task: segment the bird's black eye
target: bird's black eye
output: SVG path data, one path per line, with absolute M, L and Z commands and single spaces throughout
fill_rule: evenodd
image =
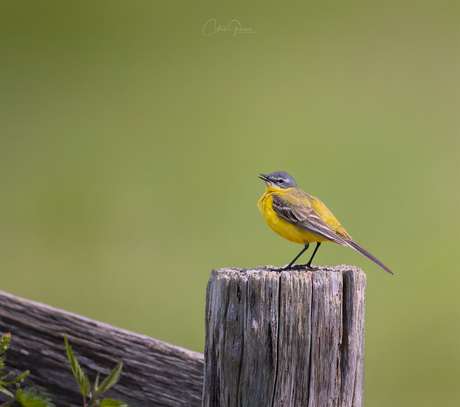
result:
M 278 182 L 282 184 L 284 181 L 283 179 L 280 179 Z

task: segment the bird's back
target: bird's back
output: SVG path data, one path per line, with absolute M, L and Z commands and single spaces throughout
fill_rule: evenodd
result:
M 341 238 L 347 241 L 353 241 L 352 237 L 349 235 L 345 229 L 321 200 L 301 190 L 304 194 L 308 196 L 309 200 L 310 200 L 312 209 L 319 215 L 321 219 L 325 221 L 328 226 Z

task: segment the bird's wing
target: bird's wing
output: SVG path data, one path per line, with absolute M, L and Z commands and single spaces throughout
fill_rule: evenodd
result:
M 370 260 L 389 273 L 394 274 L 391 270 L 370 253 L 358 245 L 338 222 L 339 227 L 336 234 L 332 228 L 324 221 L 312 207 L 312 203 L 319 208 L 321 215 L 325 213 L 330 217 L 334 217 L 324 204 L 316 198 L 312 197 L 300 189 L 297 189 L 289 194 L 272 194 L 273 198 L 273 210 L 282 218 L 294 225 L 313 234 L 344 246 L 348 246 Z
M 313 234 L 344 246 L 348 246 L 348 244 L 336 234 L 318 214 L 312 209 L 308 195 L 300 190 L 295 194 L 273 194 L 273 201 L 272 206 L 277 215 L 294 225 Z M 300 191 L 304 194 L 299 195 Z

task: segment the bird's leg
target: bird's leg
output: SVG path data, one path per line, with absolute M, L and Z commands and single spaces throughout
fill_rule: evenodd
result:
M 312 255 L 310 259 L 306 265 L 307 268 L 311 268 L 311 263 L 318 249 L 321 244 L 321 242 L 317 242 L 317 244 Z
M 307 243 L 300 253 L 291 261 L 289 265 L 285 267 L 278 271 L 282 271 L 290 269 L 291 267 L 298 258 L 309 248 L 309 244 Z

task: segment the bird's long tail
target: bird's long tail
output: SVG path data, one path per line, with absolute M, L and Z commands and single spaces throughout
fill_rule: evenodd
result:
M 347 244 L 350 247 L 380 267 L 387 272 L 393 275 L 393 272 L 388 268 L 374 256 L 363 248 L 359 246 L 356 242 L 347 240 L 344 240 Z

